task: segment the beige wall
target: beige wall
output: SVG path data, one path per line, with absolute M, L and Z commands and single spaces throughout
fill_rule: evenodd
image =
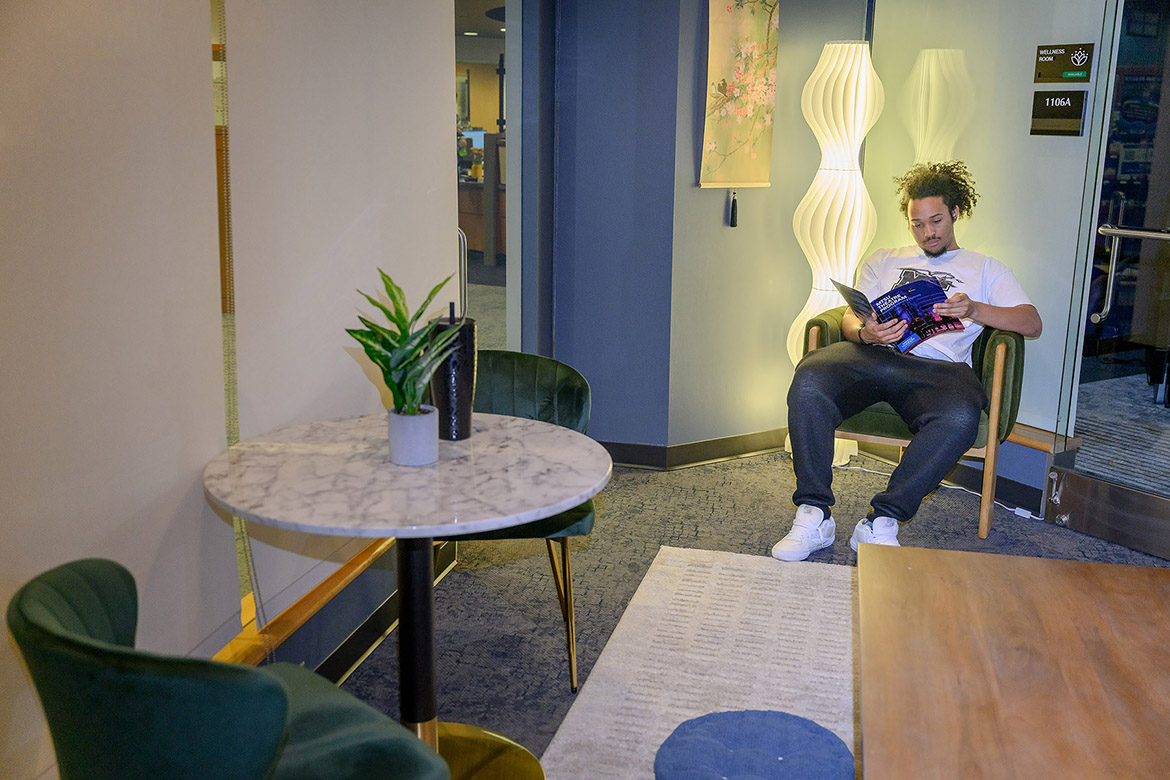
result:
M 0 106 L 0 227 L 2 260 L 0 284 L 0 406 L 5 440 L 0 452 L 0 510 L 5 542 L 0 548 L 0 601 L 6 602 L 18 585 L 42 569 L 82 556 L 115 557 L 132 569 L 144 592 L 140 635 L 145 645 L 184 653 L 226 619 L 237 602 L 230 530 L 205 509 L 198 478 L 203 464 L 224 442 L 212 117 L 206 5 L 61 1 L 6 4 L 0 14 Z M 51 764 L 52 754 L 38 704 L 9 639 L 0 645 L 0 760 L 6 778 L 35 778 Z
M 141 592 L 140 646 L 161 652 L 208 654 L 238 626 L 238 600 L 231 528 L 206 508 L 200 481 L 203 466 L 225 443 L 209 17 L 206 4 L 160 4 L 141 0 L 0 2 L 0 181 L 0 365 L 0 406 L 5 440 L 0 455 L 0 515 L 5 543 L 0 548 L 0 603 L 38 571 L 81 556 L 113 557 L 133 570 Z M 258 0 L 227 0 L 238 284 L 241 423 L 245 436 L 288 421 L 377 409 L 378 398 L 349 352 L 342 329 L 353 319 L 357 287 L 373 288 L 378 264 L 397 277 L 414 300 L 454 265 L 455 184 L 449 173 L 451 6 L 440 4 L 330 3 L 320 0 L 281 4 L 278 19 Z M 53 775 L 51 747 L 37 700 L 10 639 L 0 644 L 0 764 L 4 777 L 18 780 Z M 269 535 L 256 551 L 263 592 L 272 596 L 271 613 L 326 575 L 321 544 Z
M 1029 136 L 1032 95 L 1049 87 L 1032 83 L 1037 44 L 1072 42 L 1096 43 L 1095 68 L 1113 33 L 1109 0 L 1051 0 L 1021 4 L 1004 1 L 969 4 L 959 0 L 938 0 L 924 7 L 913 0 L 883 0 L 876 11 L 873 62 L 885 86 L 886 109 L 866 139 L 865 180 L 878 212 L 878 231 L 870 249 L 911 244 L 905 219 L 900 215 L 892 179 L 906 171 L 914 161 L 914 148 L 907 126 L 924 104 L 914 100 L 920 89 L 910 77 L 921 48 L 963 51 L 970 87 L 954 77 L 947 83 L 937 71 L 932 77 L 945 85 L 947 98 L 968 91 L 972 116 L 954 143 L 952 158 L 967 161 L 981 198 L 971 220 L 963 220 L 954 228 L 960 245 L 991 255 L 1010 266 L 1044 319 L 1044 335 L 1028 342 L 1019 421 L 1048 430 L 1063 430 L 1060 378 L 1073 376 L 1073 365 L 1064 365 L 1069 338 L 1070 302 L 1082 295 L 1077 268 L 1087 267 L 1085 252 L 1093 237 L 1080 228 L 1092 222 L 1095 209 L 1095 181 L 1096 138 L 1104 119 L 1095 97 L 1105 92 L 1109 68 L 1100 69 L 1088 89 L 1084 136 Z M 944 111 L 953 118 L 961 111 L 950 105 Z M 1074 325 L 1072 335 L 1078 354 L 1080 342 Z
M 240 430 L 244 439 L 287 423 L 378 411 L 384 405 L 362 369 L 367 359 L 344 328 L 357 326 L 357 309 L 376 316 L 355 290 L 380 290 L 378 267 L 387 271 L 403 287 L 412 306 L 457 266 L 457 215 L 449 75 L 454 55 L 452 5 L 411 4 L 420 11 L 409 13 L 378 0 L 339 4 L 316 0 L 278 4 L 227 2 L 230 126 Z M 322 557 L 343 560 L 361 547 L 342 539 L 254 529 L 254 545 L 260 588 L 272 616 L 335 568 L 315 566 Z M 437 300 L 436 311 L 458 295 L 452 282 Z M 306 581 L 296 579 L 316 567 Z

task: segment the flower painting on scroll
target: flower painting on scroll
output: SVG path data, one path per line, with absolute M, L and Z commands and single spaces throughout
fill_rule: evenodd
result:
M 778 25 L 778 0 L 710 0 L 706 107 L 700 181 L 702 187 L 769 186 L 775 96 Z

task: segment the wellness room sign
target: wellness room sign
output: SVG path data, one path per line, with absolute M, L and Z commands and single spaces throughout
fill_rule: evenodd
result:
M 1082 136 L 1084 132 L 1086 89 L 1067 91 L 1035 91 L 1033 97 L 1030 135 Z M 1037 47 L 1034 75 L 1034 84 L 1089 83 L 1092 72 L 1094 45 L 1090 43 L 1075 44 L 1050 44 Z

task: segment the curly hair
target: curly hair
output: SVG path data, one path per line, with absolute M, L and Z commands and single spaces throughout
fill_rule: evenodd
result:
M 973 211 L 979 197 L 972 177 L 964 161 L 952 161 L 917 164 L 902 176 L 894 178 L 900 198 L 900 211 L 907 217 L 909 200 L 940 196 L 949 210 L 958 209 L 958 218 L 969 217 Z

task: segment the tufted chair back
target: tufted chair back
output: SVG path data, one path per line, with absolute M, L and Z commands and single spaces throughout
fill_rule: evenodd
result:
M 267 778 L 284 738 L 287 702 L 280 683 L 255 669 L 190 658 L 159 656 L 133 650 L 137 618 L 137 594 L 132 574 L 114 561 L 84 558 L 58 567 L 35 577 L 13 596 L 6 618 L 28 667 L 44 709 L 56 751 L 61 780 L 122 780 L 151 777 L 198 780 L 206 778 Z
M 476 388 L 474 410 L 478 412 L 501 414 L 549 422 L 584 433 L 588 427 L 591 405 L 589 384 L 577 370 L 564 363 L 548 357 L 519 352 L 486 349 L 478 351 Z
M 327 776 L 333 780 L 450 780 L 446 762 L 411 732 L 313 672 L 293 663 L 277 663 L 258 668 L 187 657 L 157 655 L 134 649 L 138 596 L 132 575 L 118 563 L 102 559 L 83 559 L 59 566 L 32 579 L 11 598 L 6 620 L 25 660 L 44 709 L 55 748 L 61 780 L 310 780 Z

